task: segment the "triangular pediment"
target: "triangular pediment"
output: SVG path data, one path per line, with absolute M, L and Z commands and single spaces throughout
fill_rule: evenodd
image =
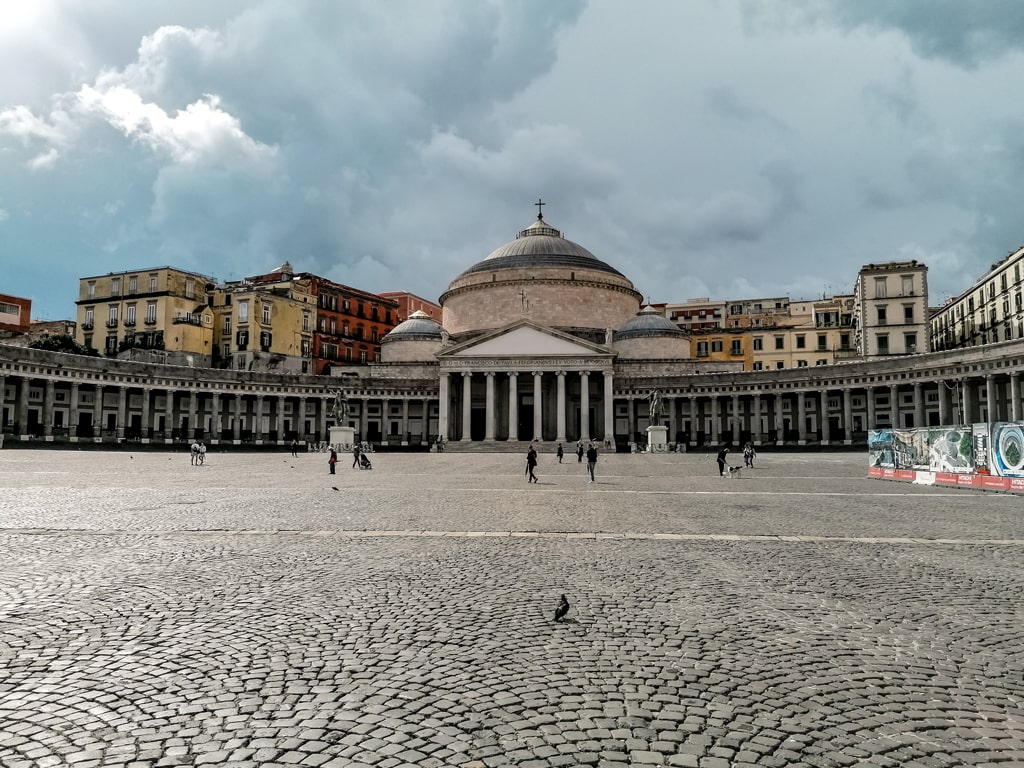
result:
M 596 355 L 610 356 L 609 350 L 599 345 L 591 344 L 556 330 L 527 323 L 521 323 L 498 330 L 443 351 L 438 356 L 447 358 L 484 357 L 488 358 L 561 357 L 592 357 Z

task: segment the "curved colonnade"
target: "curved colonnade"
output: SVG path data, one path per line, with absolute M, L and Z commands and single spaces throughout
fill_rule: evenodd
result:
M 663 396 L 662 424 L 668 427 L 669 442 L 698 447 L 725 443 L 861 445 L 868 429 L 1021 420 L 1024 342 L 1014 341 L 981 347 L 808 368 L 750 372 L 663 374 L 653 366 L 636 369 L 616 362 L 611 370 L 568 373 L 595 386 L 568 388 L 564 372 L 548 372 L 531 380 L 536 397 L 526 431 L 507 429 L 517 418 L 508 412 L 521 407 L 514 384 L 495 387 L 496 371 L 461 371 L 462 383 L 450 386 L 451 373 L 425 366 L 378 365 L 344 378 L 176 367 L 79 356 L 0 345 L 0 383 L 3 435 L 10 441 L 175 443 L 200 438 L 212 443 L 265 445 L 327 441 L 335 389 L 343 387 L 349 402 L 349 422 L 360 439 L 384 446 L 427 445 L 441 429 L 446 440 L 499 445 L 507 442 L 595 439 L 622 446 L 643 440 L 652 388 Z

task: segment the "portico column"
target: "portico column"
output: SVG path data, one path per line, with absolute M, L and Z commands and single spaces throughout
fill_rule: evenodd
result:
M 469 441 L 471 438 L 470 426 L 471 416 L 471 372 L 463 372 L 462 413 L 461 433 L 460 436 L 461 441 Z
M 440 373 L 439 385 L 438 434 L 444 441 L 449 438 L 448 432 L 449 424 L 449 389 L 450 375 L 446 372 Z
M 119 394 L 117 418 L 117 437 L 119 441 L 124 439 L 125 435 L 125 423 L 127 416 L 127 386 L 119 386 Z
M 300 396 L 298 400 L 298 407 L 296 423 L 296 431 L 299 437 L 304 441 L 306 441 L 305 418 L 306 414 L 307 400 L 307 396 Z
M 1011 373 L 1009 379 L 1009 399 L 1010 421 L 1018 421 L 1021 419 L 1021 401 L 1020 378 L 1019 373 Z M 2 400 L 2 394 L 0 394 L 0 400 Z M 0 385 L 2 385 L 2 380 L 0 380 Z
M 898 385 L 894 384 L 889 385 L 890 397 L 890 424 L 893 429 L 901 428 L 901 426 L 899 419 L 899 410 Z
M 819 411 L 821 423 L 822 437 L 822 445 L 828 445 L 831 441 L 829 411 L 829 400 L 827 390 L 820 390 L 819 395 L 820 409 Z
M 566 438 L 566 384 L 565 379 L 566 375 L 565 371 L 559 371 L 556 373 L 557 381 L 556 428 L 556 441 L 561 442 L 565 442 Z
M 534 381 L 533 382 L 534 405 L 533 418 L 533 440 L 536 442 L 542 441 L 542 400 L 542 372 L 533 372 Z
M 580 423 L 579 427 L 580 431 L 580 439 L 586 442 L 590 440 L 589 425 L 589 373 L 586 371 L 581 371 L 581 402 Z
M 489 371 L 485 373 L 485 441 L 493 441 L 495 438 L 495 375 L 493 371 Z
M 68 434 L 73 440 L 77 439 L 79 418 L 79 382 L 72 382 L 70 396 Z M 0 375 L 0 416 L 2 416 L 3 390 L 3 377 Z
M 677 415 L 677 398 L 672 396 L 669 400 L 669 413 L 670 433 L 667 439 L 671 442 L 676 442 L 676 435 L 678 430 L 676 417 Z
M 262 443 L 264 439 L 263 422 L 264 395 L 260 394 L 256 396 L 256 413 L 254 419 L 254 438 L 257 443 Z
M 234 397 L 234 412 L 233 435 L 233 441 L 238 444 L 241 440 L 241 428 L 242 394 L 236 393 Z
M 995 384 L 994 376 L 990 374 L 985 376 L 987 415 L 986 421 L 991 423 L 999 420 L 998 397 Z
M 972 391 L 972 385 L 970 379 L 965 379 L 961 381 L 960 393 L 962 398 L 961 407 L 961 414 L 964 425 L 971 424 L 973 420 L 974 399 Z
M 189 399 L 189 412 L 188 421 L 190 434 L 187 437 L 191 440 L 197 436 L 198 400 L 198 394 L 195 390 L 188 393 Z
M 174 424 L 173 419 L 174 390 L 168 389 L 165 393 L 164 418 L 164 437 L 165 443 L 169 443 L 173 442 L 173 428 Z M 98 392 L 97 396 L 98 401 L 102 399 L 102 394 Z
M 509 378 L 508 420 L 508 440 L 513 441 L 518 441 L 519 437 L 518 430 L 518 394 L 517 389 L 518 371 L 509 371 Z
M 920 428 L 925 426 L 925 406 L 921 383 L 916 381 L 913 385 L 914 411 L 914 428 Z
M 143 443 L 150 443 L 150 437 L 151 405 L 152 390 L 143 388 L 142 393 L 142 402 L 141 431 L 140 438 Z M 77 391 L 73 394 L 77 399 Z M 75 423 L 78 423 L 76 418 Z
M 808 436 L 806 424 L 806 393 L 802 390 L 797 393 L 797 407 L 798 411 L 797 418 L 798 440 L 800 445 L 806 444 L 808 440 Z
M 689 401 L 690 427 L 689 433 L 691 446 L 696 446 L 698 437 L 698 402 L 696 396 L 691 395 L 688 399 Z
M 717 396 L 711 396 L 711 419 L 712 423 L 711 428 L 711 440 L 713 445 L 718 445 L 720 441 L 720 425 L 719 404 Z
M 740 442 L 741 422 L 740 399 L 738 394 L 732 394 L 732 444 L 737 446 Z
M 761 420 L 761 397 L 760 393 L 754 393 L 752 397 L 752 407 L 753 411 L 751 429 L 751 439 L 755 445 L 760 445 L 762 441 Z
M 29 435 L 28 421 L 28 410 L 30 383 L 30 379 L 26 376 L 20 379 L 17 412 L 17 425 L 21 436 L 26 437 Z
M 44 382 L 44 395 L 42 412 L 43 432 L 45 440 L 53 440 L 54 404 L 54 383 L 51 379 Z
M 409 439 L 409 398 L 403 398 L 402 403 L 401 439 L 401 445 L 408 445 Z
M 844 442 L 848 445 L 852 444 L 853 436 L 852 398 L 852 393 L 850 388 L 845 388 L 842 390 L 843 398 L 843 425 L 845 437 Z
M 777 435 L 776 439 L 777 445 L 782 445 L 785 441 L 785 429 L 783 415 L 783 397 L 781 393 L 776 393 L 774 397 L 775 399 L 775 423 Z
M 614 411 L 613 398 L 614 394 L 613 385 L 613 379 L 614 375 L 613 371 L 604 371 L 603 375 L 604 385 L 604 438 L 607 444 L 614 445 L 615 440 L 614 423 Z
M 285 441 L 284 412 L 285 410 L 285 397 L 282 395 L 277 396 L 276 411 L 276 431 L 278 444 Z
M 867 414 L 866 416 L 867 422 L 865 426 L 868 431 L 877 429 L 875 407 L 874 388 L 871 386 L 866 386 L 866 404 Z

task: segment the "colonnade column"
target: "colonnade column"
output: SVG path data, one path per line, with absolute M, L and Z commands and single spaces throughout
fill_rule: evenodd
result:
M 169 443 L 173 442 L 173 416 L 174 390 L 168 389 L 165 392 L 164 417 L 164 439 L 165 443 Z M 97 391 L 97 402 L 102 402 L 102 393 Z M 96 405 L 100 413 L 102 409 L 101 405 Z
M 760 445 L 762 441 L 761 422 L 761 395 L 755 392 L 752 396 L 751 440 L 756 445 Z
M 719 404 L 717 396 L 711 396 L 711 441 L 713 445 L 717 445 L 720 441 L 720 423 Z
M 509 376 L 508 424 L 508 440 L 513 441 L 519 441 L 518 408 L 518 393 L 517 389 L 518 375 L 518 371 L 510 371 Z
M 590 441 L 589 424 L 589 373 L 585 371 L 580 372 L 581 380 L 581 395 L 580 418 L 580 439 L 585 442 Z
M 185 436 L 191 441 L 197 435 L 198 393 L 195 391 L 191 391 L 186 394 L 189 398 L 188 429 L 189 433 Z
M 827 390 L 821 390 L 819 394 L 820 409 L 819 411 L 821 423 L 822 437 L 822 445 L 828 445 L 831 441 L 831 431 L 829 415 L 829 400 Z
M 614 432 L 613 377 L 614 375 L 612 371 L 605 371 L 603 375 L 604 383 L 604 438 L 607 444 L 614 445 L 615 437 Z
M 866 414 L 867 422 L 864 428 L 868 431 L 876 429 L 876 413 L 874 393 L 874 388 L 868 385 L 865 390 L 866 394 Z
M 262 443 L 264 439 L 265 435 L 263 428 L 263 415 L 265 396 L 261 394 L 256 396 L 256 412 L 254 418 L 254 423 L 253 434 L 254 438 L 257 443 Z
M 740 442 L 741 436 L 741 424 L 740 399 L 738 394 L 732 394 L 732 444 L 737 446 Z
M 973 422 L 973 414 L 974 398 L 971 389 L 971 385 L 969 379 L 965 379 L 961 381 L 960 394 L 962 398 L 961 407 L 961 415 L 964 425 L 969 424 Z
M 781 394 L 774 394 L 775 401 L 774 405 L 776 433 L 776 441 L 777 445 L 782 445 L 785 440 L 785 430 L 783 416 L 783 403 Z
M 920 428 L 925 426 L 925 406 L 921 383 L 916 381 L 913 385 L 914 411 L 914 428 Z
M 937 382 L 937 389 L 939 409 L 939 419 L 940 425 L 946 425 L 950 424 L 950 392 L 944 381 Z
M 117 417 L 117 438 L 119 441 L 124 439 L 125 435 L 125 424 L 127 417 L 127 386 L 119 386 L 119 395 Z
M 142 389 L 142 409 L 140 435 L 140 440 L 144 443 L 148 443 L 150 439 L 151 401 L 152 391 L 148 389 Z M 74 386 L 72 394 L 73 398 L 77 401 L 77 385 Z M 77 415 L 73 423 L 77 425 Z M 77 413 L 77 407 L 73 412 Z
M 566 442 L 566 375 L 565 371 L 560 371 L 556 372 L 557 384 L 556 423 L 556 441 L 561 442 Z
M 236 443 L 240 442 L 241 438 L 241 422 L 242 400 L 242 395 L 237 393 L 234 396 L 234 410 L 233 433 L 233 441 Z
M 806 393 L 802 390 L 797 393 L 797 418 L 798 444 L 803 445 L 808 442 L 808 435 L 806 423 Z
M 899 423 L 899 410 L 898 389 L 898 385 L 894 384 L 889 385 L 890 399 L 890 424 L 891 428 L 896 429 L 902 427 Z
M 495 439 L 495 373 L 488 370 L 485 374 L 485 440 L 492 441 Z
M 460 440 L 465 442 L 471 439 L 470 425 L 471 417 L 471 372 L 463 372 L 462 414 L 462 418 Z
M 449 438 L 448 432 L 449 424 L 449 400 L 450 396 L 449 392 L 450 374 L 446 372 L 440 373 L 439 388 L 438 434 L 444 441 Z
M 676 417 L 677 405 L 677 397 L 673 397 L 669 399 L 669 434 L 667 439 L 671 442 L 676 442 L 676 434 L 678 430 Z
M 853 436 L 852 398 L 852 393 L 850 388 L 845 388 L 842 390 L 843 398 L 843 413 L 844 443 L 848 445 L 852 444 Z
M 698 407 L 697 396 L 689 396 L 690 428 L 689 433 L 691 446 L 696 446 L 698 437 Z
M 18 428 L 22 436 L 26 436 L 29 434 L 28 421 L 28 408 L 30 384 L 30 379 L 24 376 L 19 383 L 19 392 L 17 410 L 17 416 Z
M 69 416 L 68 433 L 71 438 L 77 438 L 79 418 L 79 382 L 72 382 L 71 387 L 69 407 Z M 0 375 L 0 416 L 2 416 L 3 388 L 3 377 Z
M 298 437 L 305 441 L 306 439 L 305 420 L 307 400 L 307 396 L 300 396 L 298 399 L 298 407 L 296 417 L 296 422 L 295 429 Z
M 282 395 L 278 395 L 276 401 L 276 431 L 278 444 L 285 440 L 284 412 L 285 408 L 285 397 Z
M 539 372 L 533 372 L 534 381 L 533 391 L 534 397 L 533 426 L 533 441 L 542 441 L 542 409 L 541 405 L 542 393 L 542 388 L 541 384 L 542 374 Z
M 1021 419 L 1021 401 L 1020 378 L 1019 373 L 1011 373 L 1009 377 L 1009 399 L 1010 421 L 1018 421 Z M 0 392 L 2 392 L 2 378 L 0 378 Z M 2 400 L 2 394 L 0 394 L 0 400 Z
M 409 398 L 403 398 L 402 403 L 402 417 L 401 434 L 400 436 L 402 445 L 408 445 L 409 439 Z
M 53 380 L 46 380 L 44 383 L 44 393 L 42 413 L 42 418 L 44 439 L 53 440 L 54 402 L 54 390 L 55 386 Z
M 998 403 L 998 397 L 995 385 L 994 376 L 990 374 L 985 376 L 987 416 L 986 422 L 994 422 L 999 420 L 998 416 L 999 412 Z

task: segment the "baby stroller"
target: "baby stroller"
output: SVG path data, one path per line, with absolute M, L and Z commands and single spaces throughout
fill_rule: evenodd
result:
M 359 457 L 359 469 L 364 469 L 368 470 L 372 469 L 372 465 L 365 452 L 360 452 Z

